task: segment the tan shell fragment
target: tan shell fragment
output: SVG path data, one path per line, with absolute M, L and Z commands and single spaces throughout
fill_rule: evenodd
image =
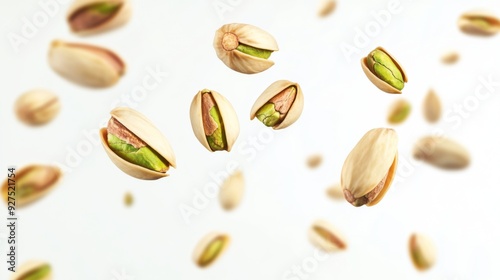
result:
M 227 248 L 230 242 L 230 237 L 226 234 L 214 232 L 207 235 L 199 241 L 195 248 L 193 252 L 193 260 L 197 266 L 203 268 L 207 267 L 213 263 L 217 259 L 222 255 Z
M 327 188 L 326 193 L 329 198 L 336 200 L 345 200 L 343 192 L 343 190 L 340 185 L 340 183 L 337 183 Z
M 10 278 L 12 280 L 22 280 L 26 279 L 26 274 L 37 269 L 47 265 L 50 267 L 50 266 L 51 265 L 46 262 L 41 261 L 37 260 L 29 260 L 31 261 L 27 261 L 20 266 L 15 273 L 12 274 Z M 52 270 L 51 268 L 49 274 L 42 278 L 38 278 L 35 280 L 53 280 Z
M 365 134 L 349 154 L 344 162 L 341 175 L 341 184 L 346 200 L 355 206 L 360 206 L 365 204 L 368 206 L 376 205 L 382 199 L 389 188 L 395 175 L 396 171 L 398 155 L 397 147 L 398 139 L 396 132 L 392 129 L 384 128 L 377 128 L 369 131 Z
M 484 11 L 470 11 L 461 15 L 458 20 L 458 25 L 462 32 L 470 35 L 481 36 L 490 36 L 494 35 L 500 31 L 500 19 L 488 12 Z M 488 26 L 480 26 L 474 23 L 474 20 L 480 20 L 488 23 Z
M 314 169 L 320 166 L 323 160 L 323 157 L 319 154 L 316 154 L 309 156 L 306 161 L 307 166 L 312 169 Z
M 451 52 L 449 52 L 443 55 L 441 58 L 442 63 L 447 64 L 452 64 L 456 63 L 459 59 L 460 57 L 458 53 L 453 51 Z
M 73 32 L 79 35 L 87 35 L 99 33 L 113 29 L 123 25 L 130 19 L 132 10 L 131 5 L 129 0 L 75 0 L 69 9 L 67 16 L 67 21 L 72 31 Z M 110 4 L 114 4 L 118 5 L 117 10 L 111 15 L 104 20 L 99 20 L 94 25 L 91 21 L 96 19 L 90 16 L 90 17 L 83 15 L 86 9 L 94 5 L 103 4 L 103 3 Z M 82 24 L 85 26 L 80 26 Z
M 107 49 L 100 47 L 91 45 L 76 43 L 68 43 L 56 40 L 52 42 L 49 52 L 49 63 L 53 70 L 63 77 L 73 82 L 87 87 L 104 88 L 116 84 L 125 71 L 125 64 L 121 58 L 113 52 Z
M 243 174 L 241 171 L 237 171 L 232 174 L 225 180 L 221 186 L 219 196 L 219 201 L 221 205 L 224 209 L 229 211 L 235 208 L 240 204 L 243 197 L 244 192 L 245 188 L 245 183 Z
M 256 48 L 271 51 L 278 51 L 278 47 L 277 43 L 271 34 L 253 25 L 237 23 L 224 25 L 216 31 L 213 43 L 214 48 L 219 59 L 228 67 L 236 71 L 247 74 L 252 74 L 261 72 L 269 68 L 274 65 L 274 62 L 268 59 L 261 58 L 247 54 L 237 50 L 236 49 L 240 43 Z
M 253 105 L 251 109 L 250 115 L 250 119 L 253 120 L 256 116 L 257 111 L 275 96 L 284 90 L 292 86 L 296 87 L 296 94 L 295 99 L 292 105 L 288 111 L 285 118 L 279 123 L 272 127 L 273 129 L 277 130 L 285 128 L 289 126 L 295 122 L 300 116 L 302 112 L 304 105 L 304 99 L 301 87 L 298 83 L 293 82 L 286 80 L 278 80 L 270 85 L 258 98 Z
M 35 89 L 27 92 L 21 95 L 17 100 L 15 104 L 15 111 L 18 118 L 23 122 L 28 125 L 36 126 L 46 124 L 56 117 L 60 110 L 61 105 L 58 97 L 51 92 L 41 89 Z
M 440 119 L 441 115 L 441 103 L 439 98 L 435 92 L 435 91 L 431 89 L 426 96 L 423 103 L 423 111 L 425 119 L 430 123 L 434 123 L 438 121 Z
M 320 249 L 326 252 L 332 252 L 346 250 L 347 248 L 347 243 L 345 237 L 336 228 L 326 221 L 322 220 L 317 220 L 319 221 L 314 222 L 310 229 L 308 234 L 310 242 L 315 246 Z
M 61 170 L 57 167 L 49 165 L 32 164 L 24 167 L 16 171 L 16 178 L 9 178 L 15 181 L 15 190 L 13 190 L 13 181 L 10 181 L 11 185 L 10 187 L 8 178 L 3 182 L 1 190 L 3 199 L 8 205 L 9 197 L 15 197 L 15 203 L 16 207 L 23 207 L 35 201 L 40 199 L 46 195 L 56 187 L 62 176 Z M 15 191 L 15 196 L 8 194 L 12 192 Z
M 336 0 L 321 0 L 320 6 L 318 10 L 318 16 L 321 17 L 325 17 L 331 14 L 335 9 L 337 4 Z
M 410 257 L 415 268 L 422 271 L 430 269 L 434 265 L 436 261 L 436 255 L 437 255 L 435 246 L 430 238 L 422 234 L 415 233 L 410 236 L 408 245 L 409 249 Z
M 117 120 L 130 131 L 143 141 L 160 155 L 167 161 L 169 166 L 176 168 L 176 161 L 174 153 L 168 141 L 158 129 L 142 114 L 130 108 L 124 107 L 119 107 L 114 109 L 110 112 L 111 116 Z M 150 180 L 154 180 L 168 176 L 168 174 L 149 169 L 129 162 L 117 155 L 109 146 L 107 139 L 107 129 L 103 127 L 100 131 L 100 136 L 101 142 L 107 154 L 115 165 L 124 172 L 129 175 L 139 179 Z
M 468 166 L 470 162 L 470 156 L 467 150 L 461 145 L 452 140 L 440 137 L 430 136 L 420 139 L 415 145 L 413 151 L 413 155 L 415 159 L 419 159 L 437 167 L 445 169 L 462 169 Z
M 370 70 L 367 65 L 367 57 L 363 57 L 361 60 L 361 64 L 363 71 L 370 81 L 377 87 L 381 90 L 387 93 L 397 94 L 401 94 L 402 91 L 392 86 L 378 77 L 373 73 Z M 375 50 L 377 49 L 382 51 L 388 55 L 400 71 L 402 75 L 404 83 L 408 83 L 408 79 L 406 74 L 400 63 L 389 53 L 385 49 L 381 47 L 377 47 Z

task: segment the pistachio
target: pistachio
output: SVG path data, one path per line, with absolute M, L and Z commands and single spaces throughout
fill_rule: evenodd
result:
M 28 261 L 19 267 L 17 271 L 11 275 L 11 280 L 52 280 L 52 269 L 49 263 L 38 261 Z
M 98 33 L 118 27 L 124 24 L 129 20 L 131 13 L 131 6 L 129 0 L 76 0 L 70 8 L 68 13 L 67 20 L 72 31 L 80 35 L 86 35 Z
M 306 163 L 308 167 L 312 169 L 316 168 L 321 164 L 323 159 L 321 155 L 320 154 L 316 154 L 308 157 Z
M 458 25 L 462 32 L 470 35 L 483 36 L 490 36 L 494 35 L 500 31 L 500 20 L 496 17 L 488 12 L 482 11 L 470 11 L 461 15 L 458 21 Z
M 278 46 L 274 38 L 267 32 L 257 27 L 247 24 L 232 23 L 224 25 L 216 31 L 215 37 L 213 43 L 216 53 L 220 60 L 230 68 L 236 71 L 247 74 L 252 74 L 261 72 L 269 68 L 274 65 L 273 61 L 268 60 L 272 52 L 278 50 Z
M 349 154 L 343 165 L 341 176 L 341 184 L 346 200 L 356 207 L 364 205 L 371 206 L 375 205 L 382 199 L 389 188 L 395 175 L 396 171 L 398 155 L 397 146 L 398 138 L 396 133 L 393 129 L 383 128 L 377 128 L 369 131 L 365 134 Z
M 219 196 L 219 200 L 222 207 L 226 210 L 231 210 L 239 205 L 243 197 L 245 186 L 243 174 L 241 171 L 238 171 L 232 174 L 225 180 L 221 186 Z
M 340 183 L 337 183 L 327 188 L 326 193 L 329 198 L 336 200 L 344 200 L 344 197 L 343 190 L 340 185 Z
M 368 56 L 361 59 L 362 68 L 365 74 L 371 82 L 381 90 L 388 93 L 396 93 L 400 94 L 404 86 L 407 81 L 407 77 L 401 65 L 385 50 L 381 47 L 376 47 Z
M 430 123 L 434 123 L 438 121 L 441 116 L 441 103 L 438 96 L 437 95 L 434 91 L 435 90 L 430 89 L 427 95 L 424 100 L 423 105 L 423 111 L 425 119 Z
M 108 87 L 114 85 L 125 72 L 125 65 L 121 58 L 113 52 L 107 49 L 100 47 L 91 45 L 76 43 L 69 43 L 56 40 L 52 42 L 49 52 L 49 63 L 53 70 L 63 77 L 73 82 L 83 86 L 99 88 Z
M 124 197 L 124 202 L 127 207 L 130 207 L 133 203 L 133 195 L 129 192 L 127 192 Z
M 433 243 L 430 238 L 422 234 L 414 233 L 409 237 L 409 251 L 411 259 L 415 267 L 419 270 L 426 270 L 430 268 L 435 264 L 436 260 L 436 249 Z
M 421 139 L 414 145 L 413 154 L 414 158 L 422 160 L 434 166 L 444 169 L 462 169 L 468 166 L 470 162 L 470 156 L 467 150 L 461 145 L 452 140 L 441 137 L 429 136 Z
M 193 254 L 193 258 L 196 265 L 203 268 L 208 266 L 214 262 L 227 248 L 231 239 L 228 235 L 219 233 L 211 233 L 204 237 L 196 246 Z
M 335 1 L 337 0 L 322 0 L 320 4 L 320 6 L 318 10 L 318 16 L 321 17 L 325 17 L 329 15 L 335 10 L 337 2 Z
M 445 53 L 441 58 L 442 63 L 447 64 L 452 64 L 456 63 L 459 59 L 460 57 L 458 53 L 453 51 L 451 52 Z
M 278 80 L 270 85 L 259 97 L 255 102 L 250 113 L 250 119 L 253 120 L 256 116 L 265 125 L 274 129 L 283 129 L 294 123 L 300 116 L 302 112 L 304 102 L 303 94 L 299 84 L 285 80 Z
M 112 110 L 110 114 L 112 116 L 108 123 L 108 127 L 100 129 L 100 135 L 101 141 L 106 152 L 114 164 L 125 173 L 136 178 L 148 180 L 153 180 L 168 176 L 167 171 L 170 166 L 176 168 L 175 156 L 170 145 L 161 132 L 142 114 L 132 109 L 124 107 L 120 107 Z
M 23 122 L 28 125 L 36 126 L 46 124 L 56 117 L 60 110 L 61 105 L 58 97 L 51 92 L 41 89 L 37 89 L 35 90 L 29 91 L 21 95 L 17 100 L 15 104 L 15 111 L 18 118 Z
M 411 111 L 411 104 L 407 101 L 403 99 L 399 99 L 394 102 L 389 109 L 389 113 L 387 119 L 388 123 L 393 124 L 399 124 L 405 121 L 408 117 Z
M 339 251 L 347 249 L 347 244 L 342 234 L 336 228 L 326 221 L 322 220 L 318 220 L 314 222 L 309 231 L 309 238 L 312 244 L 317 247 L 327 252 L 332 252 Z
M 211 152 L 225 150 L 229 152 L 231 149 L 239 134 L 239 123 L 236 113 L 228 100 L 217 92 L 212 90 L 204 89 L 196 94 L 191 104 L 190 112 L 190 116 L 193 132 L 201 144 Z
M 4 201 L 8 202 L 8 196 L 13 197 L 8 193 L 15 192 L 14 198 L 15 198 L 16 207 L 22 207 L 41 198 L 51 191 L 55 187 L 62 176 L 62 173 L 60 169 L 54 166 L 46 165 L 39 165 L 37 164 L 33 165 L 29 165 L 22 168 L 17 172 L 15 179 L 15 187 L 12 182 L 6 179 L 2 185 L 2 194 Z

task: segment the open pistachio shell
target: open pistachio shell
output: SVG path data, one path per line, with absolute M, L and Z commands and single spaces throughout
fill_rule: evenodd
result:
M 18 268 L 16 272 L 11 275 L 11 280 L 53 280 L 52 274 L 52 270 L 51 265 L 46 262 L 41 261 L 37 260 L 31 260 L 24 263 Z
M 500 19 L 490 13 L 486 11 L 470 11 L 461 15 L 458 20 L 458 25 L 462 32 L 470 35 L 483 36 L 490 36 L 494 35 L 500 31 Z
M 434 166 L 444 169 L 462 169 L 467 167 L 470 163 L 470 155 L 466 148 L 454 141 L 443 137 L 431 136 L 427 136 L 418 140 L 413 149 L 413 155 L 415 159 L 422 160 Z
M 361 64 L 363 71 L 370 81 L 381 90 L 388 93 L 394 93 L 398 94 L 403 93 L 398 89 L 392 86 L 378 77 L 373 73 L 372 73 L 368 67 L 367 62 L 367 57 L 365 57 L 361 59 Z M 392 61 L 400 71 L 402 76 L 405 83 L 408 82 L 407 76 L 404 71 L 404 70 L 394 57 L 389 54 L 386 50 L 381 47 L 378 47 L 374 50 L 380 50 L 386 54 L 390 57 Z
M 67 21 L 72 31 L 77 34 L 82 35 L 89 35 L 107 31 L 125 24 L 129 19 L 131 15 L 131 6 L 129 0 L 75 0 L 69 10 L 67 16 Z
M 223 96 L 214 90 L 203 89 L 195 95 L 192 101 L 190 109 L 190 118 L 193 131 L 195 135 L 201 144 L 210 151 L 214 151 L 208 142 L 204 123 L 205 122 L 202 109 L 203 103 L 203 99 L 202 101 L 203 94 L 211 94 L 220 115 L 223 133 L 225 136 L 225 146 L 224 150 L 230 151 L 238 136 L 240 131 L 238 118 L 234 109 L 228 100 Z
M 37 126 L 45 124 L 49 122 L 56 117 L 60 110 L 61 104 L 57 95 L 49 91 L 41 89 L 35 89 L 22 94 L 16 101 L 15 106 L 15 111 L 17 116 L 23 123 L 34 126 Z
M 194 250 L 193 255 L 193 259 L 196 265 L 203 268 L 208 266 L 212 264 L 216 259 L 220 257 L 227 248 L 230 242 L 230 237 L 225 234 L 214 232 L 207 235 L 199 241 Z
M 140 113 L 130 108 L 124 107 L 120 107 L 112 110 L 110 115 L 117 120 L 131 132 L 145 143 L 168 162 L 168 167 L 172 166 L 172 167 L 176 168 L 176 161 L 174 153 L 169 143 L 160 131 L 152 124 L 150 120 Z M 160 172 L 146 168 L 128 161 L 119 156 L 110 148 L 107 135 L 108 133 L 106 128 L 102 128 L 100 131 L 100 135 L 101 141 L 106 152 L 114 164 L 124 172 L 129 175 L 139 179 L 153 180 L 168 176 L 167 172 Z
M 283 120 L 272 127 L 272 128 L 276 130 L 285 128 L 289 126 L 295 122 L 300 116 L 302 112 L 304 104 L 304 99 L 303 94 L 301 88 L 298 83 L 296 83 L 286 80 L 278 80 L 270 85 L 258 98 L 253 105 L 251 109 L 250 115 L 250 119 L 253 120 L 256 116 L 257 112 L 274 97 L 281 92 L 286 89 L 290 87 L 295 87 L 296 89 L 295 99 L 292 104 Z
M 308 234 L 310 240 L 313 245 L 327 252 L 332 252 L 339 251 L 347 249 L 347 243 L 345 238 L 341 232 L 328 222 L 323 220 L 317 220 L 311 227 Z
M 341 175 L 341 185 L 346 199 L 355 206 L 361 206 L 365 204 L 368 206 L 376 205 L 382 199 L 389 188 L 395 175 L 398 156 L 397 146 L 398 138 L 396 133 L 393 129 L 383 128 L 377 128 L 369 131 L 365 134 L 349 154 L 344 163 Z
M 125 64 L 121 58 L 113 52 L 107 49 L 98 46 L 76 43 L 68 43 L 57 40 L 52 42 L 49 52 L 49 63 L 53 70 L 65 78 L 75 83 L 89 87 L 102 88 L 111 86 L 115 84 L 125 72 Z

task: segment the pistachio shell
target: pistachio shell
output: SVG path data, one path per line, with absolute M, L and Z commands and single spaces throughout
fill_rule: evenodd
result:
M 326 193 L 329 198 L 336 200 L 344 200 L 344 197 L 343 190 L 340 185 L 340 183 L 337 183 L 327 188 Z
M 408 245 L 409 249 L 410 257 L 415 267 L 419 270 L 426 270 L 431 268 L 435 264 L 436 260 L 436 249 L 431 239 L 424 235 L 415 233 L 410 236 Z
M 438 121 L 441 116 L 441 103 L 436 93 L 431 89 L 426 96 L 423 103 L 423 110 L 424 116 L 427 121 L 431 123 L 434 123 Z
M 445 169 L 461 169 L 467 167 L 470 162 L 470 156 L 467 150 L 463 146 L 452 140 L 444 138 L 432 136 L 421 138 L 414 146 L 413 153 L 414 158 L 422 160 L 437 167 Z
M 15 104 L 15 111 L 18 118 L 26 124 L 35 126 L 45 124 L 49 122 L 56 117 L 60 110 L 61 105 L 58 97 L 51 92 L 41 89 L 35 89 L 22 94 L 17 100 Z
M 318 10 L 318 16 L 321 17 L 325 17 L 331 14 L 335 9 L 337 4 L 336 0 L 322 0 L 320 4 L 320 6 Z
M 459 59 L 460 57 L 458 53 L 453 51 L 446 53 L 441 57 L 441 61 L 445 64 L 452 64 L 456 63 Z
M 302 91 L 298 83 L 296 83 L 286 80 L 278 80 L 270 85 L 258 98 L 251 109 L 250 118 L 252 121 L 255 117 L 258 110 L 263 106 L 271 99 L 285 89 L 289 87 L 293 86 L 297 88 L 295 99 L 286 116 L 281 123 L 277 124 L 272 128 L 276 130 L 285 128 L 289 126 L 295 122 L 300 116 L 302 112 L 304 104 L 304 99 Z
M 75 0 L 68 10 L 67 21 L 70 27 L 73 32 L 79 35 L 87 35 L 99 33 L 113 29 L 123 25 L 130 19 L 132 8 L 129 0 Z M 108 18 L 104 21 L 94 26 L 83 29 L 74 25 L 73 23 L 76 15 L 86 8 L 98 4 L 114 4 L 119 5 L 118 9 Z
M 16 183 L 15 190 L 16 195 L 15 199 L 16 207 L 22 207 L 42 198 L 43 197 L 56 187 L 62 176 L 62 172 L 58 167 L 47 165 L 32 164 L 24 167 L 17 171 L 14 179 Z M 3 199 L 7 204 L 8 200 L 8 192 L 12 191 L 12 189 L 9 190 L 8 180 L 4 180 L 1 190 Z M 33 192 L 28 192 L 28 188 L 34 188 Z M 20 197 L 20 193 L 27 193 L 24 197 Z
M 377 77 L 374 73 L 371 72 L 367 65 L 367 57 L 365 57 L 361 59 L 361 65 L 363 70 L 365 74 L 371 82 L 381 90 L 388 93 L 395 93 L 399 94 L 403 92 L 400 90 L 392 86 L 386 82 Z M 374 50 L 380 50 L 387 54 L 389 56 L 396 66 L 400 71 L 403 77 L 403 80 L 405 83 L 408 82 L 407 76 L 404 70 L 395 58 L 389 54 L 386 50 L 381 47 L 378 47 Z
M 494 35 L 500 31 L 500 21 L 497 17 L 490 13 L 486 11 L 470 11 L 461 15 L 458 20 L 458 25 L 462 32 L 470 35 L 483 36 L 490 36 Z M 489 26 L 480 26 L 474 23 L 474 19 L 479 19 L 489 23 Z
M 27 261 L 20 266 L 15 273 L 12 274 L 10 279 L 13 280 L 22 280 L 26 279 L 25 274 L 36 269 L 42 268 L 44 266 L 51 266 L 46 262 L 45 262 L 37 260 L 29 260 L 31 261 Z M 43 277 L 41 278 L 39 277 L 35 279 L 34 278 L 30 278 L 30 280 L 53 280 L 51 268 L 49 272 L 49 273 Z
M 231 210 L 239 205 L 243 197 L 245 186 L 244 177 L 242 171 L 238 171 L 229 176 L 224 182 L 221 186 L 219 196 L 219 200 L 222 207 L 226 210 Z
M 56 40 L 52 42 L 49 52 L 49 63 L 53 70 L 65 78 L 75 83 L 85 86 L 99 88 L 108 87 L 114 85 L 124 73 L 125 69 L 125 65 L 121 58 L 113 52 L 107 49 L 100 47 L 91 45 L 76 43 L 69 43 Z
M 267 32 L 255 26 L 247 24 L 234 23 L 224 25 L 216 31 L 213 45 L 219 59 L 230 68 L 236 71 L 247 74 L 252 74 L 264 71 L 274 65 L 273 61 L 248 54 L 247 54 L 236 49 L 239 44 L 243 44 L 258 49 L 272 51 L 278 51 L 278 46 L 274 38 Z
M 203 268 L 208 266 L 212 264 L 216 259 L 220 257 L 227 248 L 229 244 L 230 240 L 230 236 L 220 233 L 214 232 L 207 235 L 199 241 L 194 250 L 193 255 L 193 259 L 196 265 Z M 211 246 L 214 241 L 220 241 L 215 251 Z
M 377 128 L 369 131 L 365 134 L 349 154 L 343 165 L 341 176 L 341 185 L 347 200 L 349 193 L 355 199 L 361 198 L 371 192 L 386 178 L 384 183 L 380 191 L 373 200 L 366 203 L 367 207 L 375 205 L 382 199 L 392 182 L 396 170 L 398 154 L 397 147 L 398 138 L 396 133 L 393 129 L 383 128 Z
M 321 155 L 319 154 L 315 154 L 308 157 L 306 163 L 309 168 L 313 169 L 318 167 L 322 163 L 323 159 Z
M 142 114 L 130 108 L 124 107 L 119 107 L 112 110 L 110 114 L 130 131 L 147 144 L 167 161 L 168 161 L 169 166 L 176 168 L 176 161 L 174 153 L 169 143 L 160 131 Z M 114 164 L 124 172 L 138 179 L 153 180 L 168 176 L 168 174 L 151 170 L 129 162 L 123 159 L 114 152 L 109 146 L 107 139 L 107 129 L 103 127 L 100 131 L 100 135 L 101 141 L 106 152 Z
M 332 252 L 339 251 L 347 249 L 347 243 L 345 237 L 332 225 L 328 222 L 323 220 L 318 220 L 313 223 L 310 229 L 308 235 L 310 240 L 313 245 L 327 252 Z
M 227 152 L 231 151 L 232 147 L 238 136 L 240 131 L 238 118 L 234 109 L 228 100 L 223 96 L 217 92 L 212 90 L 205 89 L 198 92 L 193 98 L 190 109 L 190 118 L 193 131 L 200 143 L 208 150 L 213 152 L 207 140 L 204 129 L 202 110 L 202 95 L 206 92 L 210 92 L 217 106 L 222 119 L 225 133 L 227 148 Z

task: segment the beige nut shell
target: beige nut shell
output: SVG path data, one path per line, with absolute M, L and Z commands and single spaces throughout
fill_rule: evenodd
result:
M 192 257 L 195 264 L 201 267 L 205 267 L 200 265 L 200 259 L 210 243 L 216 239 L 221 237 L 224 241 L 223 240 L 224 245 L 218 253 L 216 257 L 212 260 L 212 262 L 204 266 L 208 266 L 210 265 L 218 259 L 225 251 L 228 247 L 229 244 L 231 240 L 229 236 L 229 235 L 222 233 L 216 232 L 212 232 L 203 237 L 198 243 L 194 249 Z
M 25 124 L 35 126 L 46 124 L 55 118 L 59 112 L 61 107 L 61 104 L 57 95 L 49 91 L 42 89 L 34 89 L 23 94 L 16 100 L 15 107 L 15 111 L 18 118 Z
M 131 16 L 132 10 L 130 0 L 76 0 L 70 7 L 68 11 L 66 19 L 71 29 L 72 27 L 70 21 L 73 14 L 83 8 L 92 5 L 106 2 L 112 4 L 121 4 L 121 6 L 117 12 L 110 19 L 103 23 L 97 26 L 90 29 L 79 31 L 71 30 L 75 33 L 82 36 L 105 32 L 123 25 L 128 22 Z
M 370 81 L 381 90 L 387 93 L 397 94 L 401 94 L 402 93 L 400 89 L 395 88 L 386 82 L 377 77 L 374 73 L 371 72 L 367 65 L 367 57 L 365 57 L 361 59 L 361 64 L 363 71 Z M 400 71 L 403 77 L 403 80 L 406 84 L 408 81 L 407 76 L 404 70 L 398 61 L 383 48 L 382 47 L 378 47 L 374 50 L 380 50 L 387 54 L 389 56 Z
M 414 266 L 419 270 L 423 271 L 429 269 L 435 264 L 437 255 L 437 251 L 432 240 L 428 236 L 418 233 L 413 233 L 409 239 L 408 245 L 409 249 L 410 257 Z
M 450 139 L 434 136 L 427 136 L 418 140 L 413 149 L 413 155 L 416 159 L 420 159 L 430 164 L 443 169 L 462 169 L 468 166 L 470 162 L 470 155 L 466 148 L 460 144 Z
M 500 31 L 500 19 L 488 11 L 477 10 L 475 11 L 469 11 L 462 14 L 459 18 L 457 24 L 461 31 L 465 33 L 470 35 L 485 36 L 490 36 L 494 35 Z M 487 29 L 480 28 L 470 23 L 470 19 L 475 17 L 480 17 L 485 19 L 489 21 L 492 25 Z
M 245 182 L 243 174 L 241 171 L 237 171 L 230 175 L 223 183 L 220 188 L 219 196 L 219 200 L 222 207 L 226 210 L 231 210 L 235 208 L 240 204 L 243 197 L 244 192 L 245 188 Z
M 312 244 L 318 248 L 323 250 L 326 252 L 332 252 L 344 250 L 347 248 L 347 244 L 346 239 L 342 233 L 336 228 L 328 222 L 324 220 L 316 220 L 313 224 L 309 230 L 308 235 L 309 239 Z M 326 239 L 318 233 L 315 229 L 317 227 L 322 228 L 335 238 L 335 242 L 329 239 Z

